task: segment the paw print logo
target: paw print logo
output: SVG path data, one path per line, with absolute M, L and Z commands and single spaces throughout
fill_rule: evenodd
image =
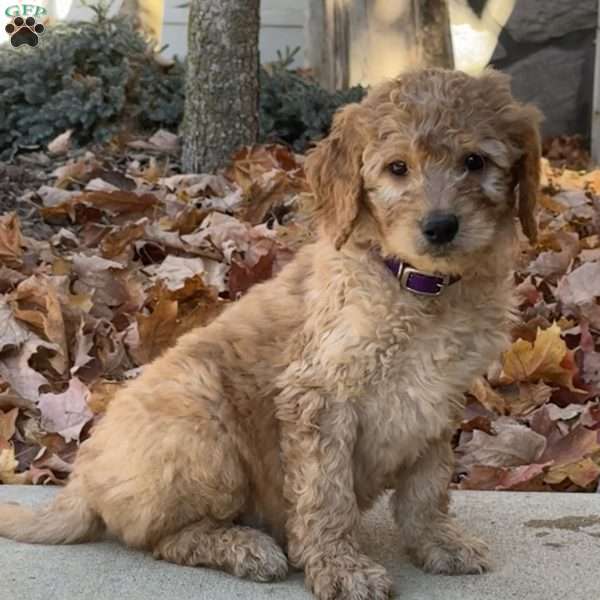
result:
M 14 48 L 24 44 L 34 47 L 38 45 L 39 38 L 38 36 L 44 32 L 45 28 L 41 23 L 36 23 L 36 20 L 31 16 L 24 19 L 18 15 L 12 21 L 12 22 L 6 25 L 5 30 L 10 37 L 11 43 Z

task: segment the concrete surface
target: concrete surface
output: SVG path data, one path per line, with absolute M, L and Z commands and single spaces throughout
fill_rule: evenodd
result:
M 522 493 L 463 492 L 454 494 L 453 510 L 469 530 L 490 542 L 495 567 L 492 573 L 481 576 L 434 576 L 424 574 L 410 565 L 398 551 L 399 542 L 385 504 L 381 504 L 365 518 L 362 535 L 365 550 L 389 569 L 397 583 L 397 597 L 403 600 L 589 600 L 600 597 L 600 495 Z M 308 600 L 312 597 L 304 590 L 301 574 L 295 573 L 285 582 L 274 584 L 258 584 L 240 580 L 222 573 L 204 569 L 187 568 L 156 561 L 144 553 L 129 551 L 116 543 L 108 542 L 58 547 L 26 545 L 0 539 L 0 598 L 24 600 L 275 600 Z M 56 489 L 49 488 L 0 485 L 0 502 L 15 501 L 30 504 L 40 503 L 52 496 Z

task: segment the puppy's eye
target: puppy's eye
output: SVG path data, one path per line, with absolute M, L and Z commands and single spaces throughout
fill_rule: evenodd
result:
M 483 169 L 485 165 L 485 161 L 484 157 L 478 154 L 473 153 L 466 155 L 464 162 L 465 166 L 468 171 L 477 171 Z
M 399 177 L 407 175 L 408 170 L 408 165 L 403 161 L 394 161 L 388 165 L 389 171 L 394 175 Z

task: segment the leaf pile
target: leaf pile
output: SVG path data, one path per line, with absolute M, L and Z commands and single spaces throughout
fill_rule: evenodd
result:
M 21 190 L 18 202 L 37 209 L 27 219 L 43 217 L 45 230 L 27 229 L 14 212 L 0 215 L 0 481 L 4 483 L 63 483 L 68 474 L 79 443 L 85 439 L 117 389 L 186 331 L 209 322 L 254 283 L 272 276 L 293 256 L 294 250 L 311 236 L 302 208 L 306 185 L 302 171 L 302 158 L 279 146 L 260 146 L 241 151 L 222 175 L 179 173 L 177 136 L 161 130 L 153 136 L 96 151 L 72 150 L 68 133 L 51 142 L 50 155 L 28 154 L 29 171 L 40 162 L 33 188 Z M 464 417 L 455 435 L 457 462 L 454 486 L 463 489 L 596 491 L 600 480 L 600 171 L 582 172 L 552 167 L 546 161 L 540 212 L 540 241 L 534 249 L 524 242 L 515 278 L 521 318 L 514 325 L 512 345 L 470 390 Z
M 539 218 L 540 239 L 535 249 L 523 243 L 520 264 L 515 275 L 521 320 L 513 329 L 513 344 L 483 378 L 473 384 L 462 424 L 456 438 L 457 467 L 456 486 L 463 489 L 594 491 L 600 488 L 600 305 L 600 171 L 584 172 L 552 167 L 544 160 L 544 175 Z M 552 148 L 561 148 L 557 142 Z
M 271 277 L 291 258 L 294 241 L 304 230 L 298 223 L 296 204 L 306 187 L 300 157 L 277 145 L 245 149 L 235 156 L 231 167 L 222 175 L 181 174 L 169 153 L 178 153 L 178 137 L 162 130 L 147 140 L 135 140 L 115 155 L 71 152 L 68 135 L 50 144 L 55 155 L 48 181 L 18 198 L 35 207 L 55 233 L 42 241 L 24 234 L 14 211 L 0 215 L 0 483 L 59 483 L 68 476 L 79 442 L 87 437 L 91 426 L 119 387 L 184 333 L 215 318 L 223 308 L 257 282 Z

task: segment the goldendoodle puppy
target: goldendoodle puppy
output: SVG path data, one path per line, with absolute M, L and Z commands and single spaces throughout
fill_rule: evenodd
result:
M 317 199 L 317 217 L 322 227 L 318 241 L 304 248 L 275 279 L 257 286 L 210 325 L 190 332 L 117 395 L 90 439 L 82 445 L 71 480 L 52 505 L 37 512 L 11 504 L 0 506 L 0 535 L 28 542 L 59 544 L 94 539 L 105 529 L 131 547 L 151 550 L 156 557 L 181 564 L 214 567 L 261 582 L 284 577 L 289 564 L 304 569 L 308 588 L 320 599 L 382 600 L 390 595 L 391 583 L 383 568 L 361 552 L 355 536 L 359 517 L 386 489 L 393 489 L 391 507 L 413 561 L 433 573 L 479 573 L 487 567 L 484 544 L 462 533 L 448 513 L 448 485 L 452 470 L 451 434 L 466 388 L 504 349 L 512 304 L 511 270 L 518 218 L 527 237 L 535 238 L 534 207 L 539 180 L 540 157 L 537 109 L 514 102 L 507 77 L 489 70 L 476 78 L 459 72 L 431 69 L 410 73 L 374 88 L 363 102 L 346 106 L 336 114 L 331 132 L 306 159 L 306 172 Z

